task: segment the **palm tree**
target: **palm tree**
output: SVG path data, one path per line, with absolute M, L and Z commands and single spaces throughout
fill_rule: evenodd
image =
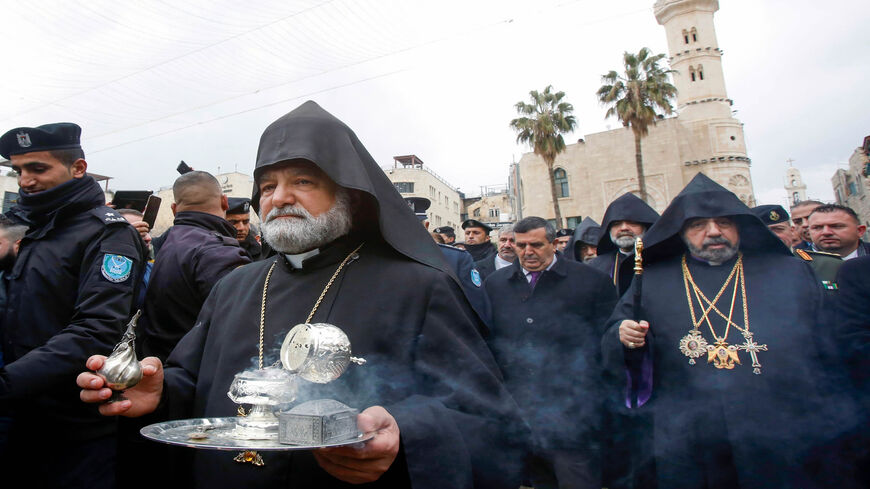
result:
M 570 132 L 576 127 L 572 104 L 562 101 L 565 95 L 562 91 L 552 93 L 552 85 L 545 87 L 543 93 L 533 90 L 529 93 L 531 103 L 519 102 L 514 105 L 520 117 L 512 120 L 509 125 L 517 132 L 517 143 L 529 143 L 535 153 L 544 159 L 548 169 L 553 204 L 557 229 L 562 229 L 562 219 L 557 194 L 554 171 L 554 162 L 558 154 L 565 150 L 565 144 L 562 134 Z
M 640 196 L 643 201 L 648 201 L 643 166 L 641 147 L 641 139 L 648 134 L 648 127 L 656 122 L 657 109 L 669 115 L 674 112 L 671 101 L 676 95 L 677 90 L 669 81 L 669 76 L 674 70 L 662 68 L 658 64 L 666 54 L 651 55 L 650 49 L 644 47 L 636 54 L 624 52 L 624 74 L 619 74 L 614 70 L 601 77 L 603 84 L 597 92 L 599 100 L 604 106 L 609 106 L 605 118 L 615 115 L 626 127 L 630 126 L 634 134 L 635 142 L 635 158 Z

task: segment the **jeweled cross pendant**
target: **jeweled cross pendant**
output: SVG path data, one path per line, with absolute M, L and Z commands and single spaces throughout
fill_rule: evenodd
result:
M 760 375 L 761 373 L 761 365 L 756 354 L 761 351 L 768 351 L 767 345 L 760 345 L 753 340 L 752 332 L 746 331 L 743 334 L 745 339 L 745 343 L 736 346 L 741 350 L 747 351 L 752 359 L 753 373 Z

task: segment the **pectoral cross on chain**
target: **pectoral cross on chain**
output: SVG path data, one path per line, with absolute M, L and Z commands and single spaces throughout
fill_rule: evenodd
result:
M 743 334 L 745 339 L 745 343 L 737 345 L 738 349 L 743 350 L 748 352 L 752 360 L 753 373 L 759 375 L 761 374 L 761 365 L 756 354 L 761 351 L 768 351 L 767 345 L 760 345 L 753 340 L 752 332 L 746 331 Z

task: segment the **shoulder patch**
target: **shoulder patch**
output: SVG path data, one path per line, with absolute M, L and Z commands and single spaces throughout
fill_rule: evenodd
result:
M 811 255 L 804 250 L 802 249 L 795 249 L 794 252 L 796 256 L 804 260 L 809 262 L 814 260 L 813 259 Z
M 133 260 L 122 255 L 112 254 L 104 254 L 101 268 L 101 272 L 104 278 L 113 283 L 120 283 L 126 281 L 131 275 L 133 267 Z
M 478 270 L 474 268 L 473 268 L 470 273 L 471 279 L 472 282 L 475 286 L 480 287 L 482 282 L 480 274 Z

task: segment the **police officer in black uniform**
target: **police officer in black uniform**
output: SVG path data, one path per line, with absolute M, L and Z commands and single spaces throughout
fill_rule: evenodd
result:
M 474 261 L 468 252 L 448 245 L 437 243 L 445 260 L 460 281 L 464 294 L 472 307 L 486 326 L 490 327 L 492 316 L 490 303 L 482 288 L 482 277 Z M 432 203 L 429 199 L 420 197 L 410 197 L 405 199 L 409 206 L 428 231 L 429 222 L 426 212 Z
M 240 246 L 248 255 L 252 261 L 256 261 L 264 257 L 262 253 L 262 248 L 260 244 L 251 232 L 250 215 L 250 198 L 228 197 L 228 203 L 229 207 L 226 213 L 226 219 L 236 230 L 236 237 Z
M 72 123 L 57 123 L 34 127 L 18 127 L 0 136 L 0 155 L 10 159 L 21 189 L 18 204 L 7 215 L 30 228 L 21 242 L 17 260 L 8 278 L 8 300 L 2 312 L 3 351 L 6 364 L 0 371 L 0 407 L 12 410 L 13 424 L 6 453 L 0 455 L 0 473 L 7 482 L 21 475 L 29 487 L 110 487 L 114 486 L 116 420 L 100 416 L 95 409 L 81 404 L 75 382 L 81 363 L 94 353 L 110 354 L 132 314 L 145 251 L 139 233 L 120 215 L 106 205 L 102 189 L 88 173 L 80 141 L 81 127 Z
M 228 206 L 227 197 L 222 194 L 219 182 L 209 172 L 191 171 L 179 177 L 173 185 L 174 202 L 171 207 L 175 216 L 172 229 L 162 247 L 153 267 L 140 326 L 141 349 L 143 356 L 155 356 L 164 361 L 178 341 L 193 327 L 203 303 L 217 281 L 232 270 L 251 261 L 236 239 L 236 229 L 223 217 Z
M 837 276 L 839 269 L 843 262 L 839 255 L 831 253 L 795 247 L 791 249 L 795 256 L 808 263 L 815 273 L 824 289 L 830 294 L 835 294 L 838 289 Z M 750 209 L 786 246 L 791 248 L 791 241 L 794 231 L 790 223 L 789 215 L 781 205 L 761 205 Z

